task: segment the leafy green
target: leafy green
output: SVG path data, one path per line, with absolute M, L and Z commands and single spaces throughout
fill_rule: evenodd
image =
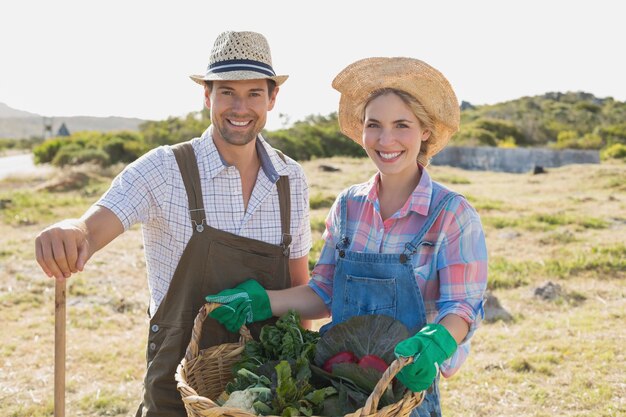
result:
M 394 349 L 396 344 L 410 336 L 408 329 L 400 321 L 386 315 L 364 315 L 353 317 L 342 323 L 336 324 L 323 335 L 317 344 L 314 359 L 315 365 L 321 367 L 326 360 L 337 353 L 344 351 L 350 351 L 360 358 L 369 354 L 377 355 L 388 364 L 395 360 Z
M 311 374 L 309 363 L 304 357 L 296 361 L 295 369 L 293 371 L 288 361 L 281 361 L 276 367 L 276 378 L 275 393 L 272 403 L 275 415 L 280 415 L 284 417 L 297 416 L 301 415 L 308 416 L 320 413 L 325 398 L 336 393 L 335 389 L 331 387 L 326 387 L 316 390 L 310 382 Z
M 260 341 L 268 356 L 278 359 L 296 359 L 303 355 L 306 356 L 313 353 L 315 345 L 319 339 L 319 333 L 305 329 L 301 326 L 298 314 L 292 310 L 278 319 L 274 326 L 264 326 L 261 331 L 260 336 Z
M 334 365 L 332 373 L 325 372 L 321 367 L 325 361 L 340 352 L 348 351 L 353 353 L 359 358 L 372 354 L 378 356 L 388 364 L 395 360 L 394 349 L 396 344 L 409 337 L 409 331 L 401 322 L 391 317 L 383 315 L 366 315 L 353 317 L 342 323 L 335 325 L 324 334 L 317 344 L 314 359 L 315 366 L 311 365 L 315 377 L 323 379 L 332 384 L 339 394 L 325 400 L 323 415 L 345 415 L 363 407 L 367 399 L 382 376 L 382 372 L 372 368 L 363 368 L 354 363 L 339 363 Z M 391 383 L 379 401 L 381 406 L 389 405 L 399 400 L 405 392 L 405 388 L 399 383 L 395 388 Z
M 341 381 L 337 381 L 336 384 L 337 395 L 327 397 L 324 401 L 322 411 L 322 415 L 327 416 L 343 416 L 352 413 L 364 405 L 369 395 L 367 395 L 355 390 L 351 387 Z
M 286 417 L 320 414 L 325 398 L 336 393 L 336 389 L 331 386 L 313 386 L 310 364 L 314 356 L 316 343 L 319 339 L 319 333 L 305 329 L 301 326 L 299 317 L 295 311 L 291 311 L 278 319 L 275 325 L 267 325 L 262 328 L 258 341 L 247 342 L 240 360 L 233 368 L 236 377 L 226 385 L 226 392 L 230 393 L 236 390 L 246 390 L 259 394 L 252 406 L 257 413 L 263 415 L 278 415 Z
M 259 341 L 251 341 L 246 343 L 240 360 L 234 367 L 235 371 L 242 368 L 254 370 L 268 361 L 279 360 L 295 360 L 301 357 L 304 357 L 311 361 L 315 351 L 315 346 L 320 337 L 319 333 L 305 329 L 301 326 L 299 315 L 292 310 L 280 317 L 277 321 L 275 325 L 267 325 L 262 328 L 259 337 Z
M 382 376 L 381 372 L 375 369 L 361 367 L 354 363 L 339 363 L 334 366 L 332 375 L 319 368 L 326 359 L 341 351 L 351 351 L 359 358 L 370 354 L 377 355 L 387 363 L 391 363 L 395 358 L 392 350 L 398 342 L 409 337 L 408 331 L 402 323 L 388 316 L 378 315 L 359 316 L 332 327 L 321 339 L 319 333 L 302 328 L 297 312 L 291 311 L 279 319 L 275 325 L 267 325 L 262 328 L 258 341 L 251 341 L 245 345 L 241 360 L 235 366 L 236 377 L 226 386 L 227 393 L 236 390 L 256 390 L 259 394 L 252 406 L 258 414 L 286 417 L 322 415 L 336 416 L 348 414 L 362 407 Z M 394 390 L 391 385 L 383 395 L 380 402 L 384 406 L 397 401 L 405 391 L 401 384 L 396 384 L 401 388 Z
M 271 383 L 270 379 L 266 376 L 256 374 L 246 369 L 239 369 L 236 373 L 235 378 L 226 385 L 225 391 L 229 394 L 235 391 L 243 391 L 250 388 L 257 387 L 270 387 Z

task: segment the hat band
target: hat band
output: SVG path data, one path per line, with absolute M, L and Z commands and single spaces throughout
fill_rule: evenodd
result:
M 268 76 L 277 76 L 271 66 L 258 61 L 237 59 L 238 60 L 228 60 L 210 64 L 207 70 L 207 74 L 212 73 L 217 73 L 237 71 L 251 71 L 261 73 Z

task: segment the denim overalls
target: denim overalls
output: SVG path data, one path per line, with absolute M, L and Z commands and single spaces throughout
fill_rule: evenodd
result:
M 347 219 L 347 198 L 340 200 L 340 240 L 336 246 L 337 258 L 333 284 L 332 307 L 332 321 L 319 331 L 324 332 L 332 325 L 343 322 L 354 316 L 370 314 L 381 314 L 393 317 L 406 325 L 412 335 L 418 332 L 426 323 L 425 307 L 420 290 L 416 282 L 414 268 L 409 258 L 419 253 L 421 246 L 438 246 L 437 242 L 422 240 L 443 209 L 457 194 L 433 182 L 433 191 L 427 219 L 424 225 L 411 242 L 406 244 L 404 252 L 397 254 L 368 253 L 349 251 L 350 237 L 346 235 Z M 441 416 L 437 375 L 436 379 L 429 389 L 422 404 L 412 412 L 411 417 L 432 417 Z M 436 250 L 429 263 L 436 262 Z M 433 271 L 436 275 L 436 268 L 429 267 Z

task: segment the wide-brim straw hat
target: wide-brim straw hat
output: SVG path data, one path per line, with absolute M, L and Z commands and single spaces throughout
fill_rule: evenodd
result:
M 453 134 L 458 131 L 460 123 L 460 107 L 454 90 L 442 73 L 428 64 L 418 59 L 403 57 L 373 57 L 354 62 L 341 71 L 332 82 L 332 86 L 341 93 L 338 114 L 340 129 L 349 138 L 362 145 L 364 105 L 372 93 L 380 89 L 391 88 L 403 91 L 411 95 L 420 102 L 434 122 L 434 131 L 418 157 L 418 163 L 423 166 L 427 166 L 433 156 L 446 146 Z
M 287 81 L 288 75 L 276 75 L 272 65 L 271 53 L 269 45 L 265 37 L 261 33 L 246 31 L 225 31 L 218 36 L 212 48 L 207 69 L 204 75 L 190 75 L 191 79 L 197 83 L 204 86 L 206 81 L 229 80 L 273 79 L 278 86 Z

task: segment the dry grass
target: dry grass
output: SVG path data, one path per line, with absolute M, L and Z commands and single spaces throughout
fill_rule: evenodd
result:
M 484 324 L 475 336 L 472 356 L 457 375 L 441 382 L 444 416 L 626 416 L 626 360 L 624 356 L 626 307 L 626 165 L 567 166 L 542 175 L 510 174 L 468 171 L 446 167 L 430 167 L 432 176 L 467 196 L 480 213 L 485 225 L 491 268 L 491 287 L 503 306 L 514 316 L 513 322 Z M 95 256 L 84 273 L 71 279 L 68 301 L 67 394 L 67 416 L 133 416 L 140 397 L 148 319 L 145 313 L 148 298 L 140 230 L 136 226 Z M 54 331 L 53 302 L 53 283 L 40 272 L 33 258 L 33 240 L 40 229 L 56 219 L 81 213 L 107 185 L 95 179 L 84 189 L 60 193 L 32 192 L 41 179 L 4 181 L 0 185 L 0 222 L 0 320 L 2 327 L 0 350 L 0 416 L 52 416 Z M 364 181 L 375 172 L 371 163 L 344 157 L 303 163 L 318 207 L 311 212 L 315 239 L 320 239 L 329 198 L 351 183 Z M 533 297 L 534 288 L 549 280 L 559 284 L 567 296 L 549 302 Z M 319 164 L 333 165 L 342 171 L 331 173 L 319 170 Z

